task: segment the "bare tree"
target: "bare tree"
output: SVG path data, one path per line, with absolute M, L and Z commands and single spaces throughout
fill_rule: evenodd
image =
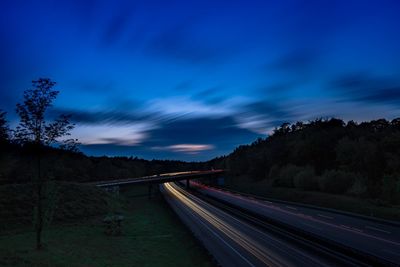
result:
M 35 205 L 35 214 L 36 246 L 39 250 L 42 246 L 42 242 L 41 238 L 44 222 L 45 211 L 43 209 L 44 187 L 48 181 L 48 177 L 42 175 L 41 170 L 41 161 L 42 147 L 51 145 L 57 142 L 64 142 L 71 143 L 71 139 L 63 141 L 57 140 L 62 137 L 70 135 L 70 131 L 75 127 L 69 120 L 69 116 L 61 115 L 52 122 L 47 122 L 45 119 L 47 109 L 52 106 L 52 103 L 60 92 L 53 89 L 56 83 L 47 78 L 41 78 L 32 82 L 33 88 L 25 91 L 23 96 L 24 100 L 22 104 L 18 103 L 16 110 L 20 118 L 20 122 L 15 131 L 15 138 L 22 143 L 29 143 L 34 145 L 37 162 L 37 174 L 34 179 Z

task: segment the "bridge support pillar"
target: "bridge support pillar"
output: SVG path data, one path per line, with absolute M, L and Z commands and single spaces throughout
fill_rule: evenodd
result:
M 186 179 L 186 188 L 189 189 L 190 187 L 190 180 L 188 179 Z

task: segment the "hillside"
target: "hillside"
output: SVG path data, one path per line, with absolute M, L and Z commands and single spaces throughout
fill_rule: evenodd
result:
M 53 221 L 57 223 L 62 222 L 70 222 L 94 216 L 107 214 L 114 200 L 111 196 L 103 190 L 92 186 L 72 183 L 51 183 L 47 185 L 46 190 L 48 192 L 45 204 L 47 210 L 51 210 L 54 214 L 47 214 L 45 217 L 52 221 L 46 222 L 49 224 Z M 0 185 L 0 217 L 0 231 L 27 225 L 32 225 L 32 221 L 34 209 L 34 195 L 32 191 L 33 187 L 28 183 L 26 184 L 20 184 Z
M 334 194 L 352 196 L 367 199 L 377 199 L 383 203 L 397 206 L 400 202 L 400 119 L 389 121 L 382 119 L 358 124 L 352 121 L 346 123 L 341 120 L 335 118 L 326 120 L 320 119 L 306 123 L 299 122 L 292 124 L 285 123 L 280 127 L 275 129 L 272 135 L 264 139 L 260 139 L 249 145 L 241 146 L 228 156 L 219 158 L 209 162 L 212 166 L 230 169 L 230 178 L 227 183 L 240 183 L 240 181 L 257 184 L 259 189 L 276 187 L 293 188 L 301 190 L 323 192 Z

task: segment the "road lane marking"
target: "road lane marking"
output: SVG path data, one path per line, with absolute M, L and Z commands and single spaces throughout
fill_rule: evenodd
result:
M 360 229 L 345 225 L 341 224 L 340 223 L 340 227 L 347 229 L 351 231 L 355 231 L 361 233 L 362 233 L 364 232 Z
M 340 224 L 340 228 L 341 227 L 348 229 L 350 229 L 352 228 L 346 225 Z
M 318 216 L 324 218 L 328 219 L 332 219 L 335 217 L 328 216 L 321 214 L 317 214 Z
M 391 234 L 391 232 L 377 228 L 370 226 L 365 226 L 365 228 L 372 230 L 373 230 L 389 234 Z
M 293 210 L 297 210 L 297 208 L 289 206 L 287 206 L 285 207 Z
M 323 231 L 323 229 L 319 227 L 317 227 L 314 225 L 309 224 L 307 223 L 301 222 L 301 224 L 303 224 L 305 226 L 310 227 L 314 229 L 316 229 L 320 231 Z
M 400 256 L 400 254 L 387 249 L 381 249 L 381 251 L 384 251 L 394 255 Z

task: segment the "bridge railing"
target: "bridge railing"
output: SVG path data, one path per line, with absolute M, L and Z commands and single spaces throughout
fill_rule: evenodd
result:
M 220 174 L 225 172 L 225 170 L 209 170 L 205 171 L 193 171 L 181 172 L 167 173 L 155 175 L 140 177 L 135 178 L 117 179 L 113 179 L 88 183 L 99 187 L 103 187 L 119 185 L 135 184 L 152 183 L 162 183 L 175 180 L 182 180 L 211 175 Z

